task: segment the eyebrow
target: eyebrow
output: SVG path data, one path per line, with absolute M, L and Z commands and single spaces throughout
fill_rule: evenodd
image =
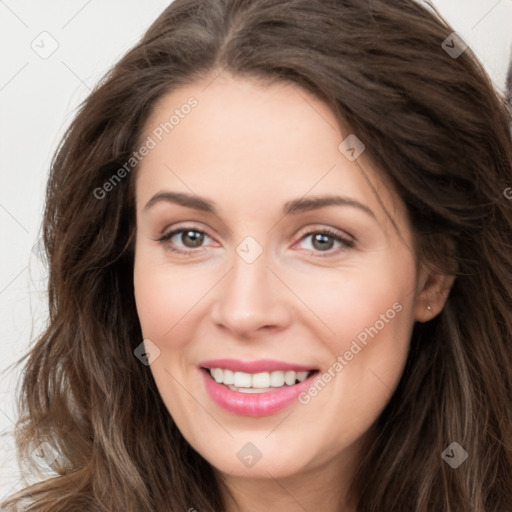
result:
M 154 195 L 146 204 L 144 208 L 145 211 L 150 209 L 156 204 L 160 202 L 166 202 L 173 203 L 178 205 L 203 211 L 215 214 L 217 214 L 214 202 L 198 196 L 175 192 L 163 191 Z
M 286 202 L 283 208 L 283 215 L 293 215 L 330 206 L 348 206 L 358 208 L 375 219 L 375 215 L 369 207 L 358 201 L 348 197 L 333 195 L 322 196 L 309 198 L 300 198 Z M 218 215 L 214 202 L 205 198 L 194 195 L 183 193 L 167 191 L 162 191 L 157 193 L 148 201 L 144 207 L 144 211 L 148 210 L 156 204 L 160 202 L 167 202 L 194 209 Z

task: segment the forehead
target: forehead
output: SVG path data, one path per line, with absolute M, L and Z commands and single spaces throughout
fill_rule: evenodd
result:
M 152 139 L 154 146 L 141 162 L 137 174 L 137 203 L 146 202 L 152 195 L 164 188 L 216 198 L 240 210 L 263 205 L 267 208 L 280 207 L 289 199 L 311 195 L 340 193 L 371 205 L 383 215 L 383 206 L 395 213 L 403 207 L 399 198 L 380 173 L 375 170 L 363 152 L 356 160 L 347 158 L 345 139 L 354 136 L 336 117 L 327 104 L 296 85 L 282 82 L 266 83 L 257 80 L 221 75 L 174 90 L 159 99 L 146 123 L 141 140 Z
M 208 161 L 211 166 L 221 160 L 227 165 L 236 162 L 239 172 L 250 167 L 252 161 L 267 162 L 267 167 L 279 165 L 283 159 L 291 161 L 307 157 L 309 162 L 315 155 L 317 163 L 321 153 L 324 161 L 331 161 L 337 150 L 341 135 L 337 121 L 327 105 L 294 85 L 281 82 L 269 84 L 260 80 L 222 75 L 210 81 L 206 80 L 183 87 L 165 95 L 155 105 L 145 127 L 144 135 L 152 133 L 159 147 L 149 156 L 160 157 L 166 152 L 175 162 L 193 158 L 197 163 Z M 188 103 L 194 103 L 194 107 L 189 108 Z M 308 141 L 306 147 L 301 143 Z

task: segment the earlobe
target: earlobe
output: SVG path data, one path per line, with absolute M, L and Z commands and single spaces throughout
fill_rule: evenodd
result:
M 437 316 L 442 310 L 445 304 L 451 289 L 455 280 L 455 276 L 447 274 L 435 273 L 430 273 L 423 282 L 423 286 L 416 299 L 415 312 L 415 320 L 421 322 L 425 322 L 430 320 Z

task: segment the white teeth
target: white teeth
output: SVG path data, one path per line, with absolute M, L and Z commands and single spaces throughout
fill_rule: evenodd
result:
M 296 378 L 296 372 L 292 371 L 286 371 L 285 375 L 284 376 L 285 383 L 290 386 L 291 385 L 295 384 Z
M 214 368 L 213 371 L 212 375 L 216 382 L 221 383 L 223 382 L 223 370 L 219 368 Z
M 227 385 L 231 385 L 234 384 L 234 372 L 230 370 L 226 369 L 224 370 L 223 371 L 223 377 L 222 382 Z
M 270 388 L 281 387 L 285 384 L 289 386 L 294 385 L 296 381 L 303 382 L 311 372 L 305 371 L 298 372 L 292 371 L 284 371 L 262 372 L 253 374 L 242 372 L 234 372 L 230 370 L 219 368 L 209 368 L 210 373 L 217 383 L 225 384 L 231 388 L 244 388 L 239 390 L 246 393 L 261 392 L 270 390 Z
M 270 386 L 273 387 L 279 387 L 283 386 L 285 381 L 284 376 L 284 372 L 280 371 L 275 371 L 270 373 Z
M 270 373 L 268 372 L 263 372 L 261 373 L 253 374 L 252 377 L 251 387 L 256 388 L 266 388 L 270 387 Z
M 308 376 L 310 372 L 306 371 L 302 371 L 304 372 L 297 372 L 297 379 L 300 382 L 304 381 Z
M 231 385 L 227 387 L 233 391 L 236 391 L 249 394 L 260 393 L 262 393 L 267 392 L 272 390 L 272 388 L 251 388 L 253 387 L 247 388 L 237 388 Z
M 252 387 L 252 379 L 251 374 L 240 372 L 235 372 L 234 375 L 234 386 L 237 387 Z M 223 369 L 219 371 L 223 372 Z M 219 369 L 214 369 L 217 370 Z

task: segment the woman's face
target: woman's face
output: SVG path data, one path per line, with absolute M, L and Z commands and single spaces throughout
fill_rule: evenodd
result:
M 280 478 L 323 467 L 342 469 L 353 462 L 362 440 L 389 400 L 402 374 L 414 320 L 421 320 L 426 307 L 420 296 L 411 231 L 402 202 L 371 166 L 361 146 L 351 137 L 340 147 L 350 132 L 340 131 L 333 113 L 323 102 L 298 87 L 280 83 L 267 86 L 253 80 L 224 76 L 185 87 L 164 96 L 154 109 L 142 139 L 148 149 L 139 167 L 136 186 L 137 226 L 134 278 L 136 304 L 152 373 L 164 403 L 187 441 L 207 460 L 226 475 Z

